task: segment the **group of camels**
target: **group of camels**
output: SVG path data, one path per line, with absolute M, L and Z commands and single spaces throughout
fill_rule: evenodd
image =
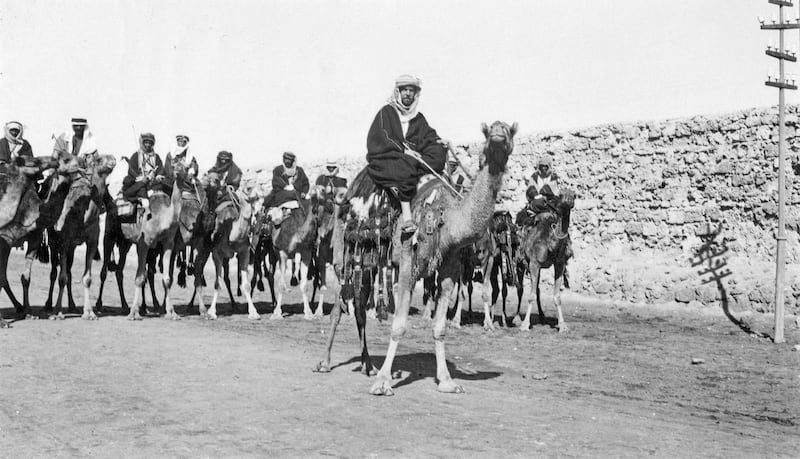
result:
M 326 266 L 331 265 L 340 289 L 331 312 L 331 328 L 322 358 L 314 370 L 328 373 L 335 333 L 343 313 L 353 313 L 360 341 L 362 374 L 376 375 L 366 345 L 366 310 L 374 308 L 377 317 L 386 317 L 389 306 L 395 307 L 387 356 L 369 393 L 377 395 L 392 395 L 392 364 L 401 338 L 406 330 L 412 292 L 418 279 L 423 279 L 434 310 L 433 325 L 438 391 L 456 393 L 464 390 L 452 380 L 446 365 L 444 341 L 448 311 L 458 302 L 454 324 L 460 325 L 462 287 L 471 290 L 473 279 L 482 283 L 486 327 L 494 328 L 492 309 L 501 285 L 505 304 L 506 285 L 517 285 L 521 302 L 521 282 L 526 273 L 531 277 L 535 296 L 530 299 L 521 327 L 528 330 L 533 300 L 537 303 L 540 323 L 544 323 L 538 285 L 540 268 L 555 267 L 554 297 L 560 331 L 567 330 L 561 310 L 560 291 L 571 250 L 567 227 L 574 196 L 564 190 L 558 205 L 521 228 L 516 228 L 509 214 L 495 211 L 495 203 L 514 144 L 517 126 L 497 121 L 490 126 L 482 125 L 485 141 L 471 190 L 462 197 L 439 179 L 421 184 L 411 208 L 419 229 L 413 238 L 403 234 L 396 223 L 399 211 L 389 192 L 361 184 L 361 173 L 353 182 L 346 201 L 326 202 L 315 197 L 301 202 L 276 229 L 261 208 L 257 212 L 245 193 L 228 191 L 236 216 L 220 225 L 214 220 L 221 182 L 213 173 L 197 180 L 196 193 L 183 193 L 177 183 L 187 178 L 188 165 L 167 156 L 163 190 L 152 194 L 148 214 L 128 219 L 119 216 L 105 184 L 116 163 L 113 157 L 99 154 L 77 172 L 50 158 L 19 158 L 0 173 L 0 282 L 20 318 L 32 317 L 28 292 L 34 259 L 51 262 L 51 285 L 43 314 L 61 320 L 63 292 L 66 288 L 70 310 L 75 308 L 71 290 L 71 269 L 75 246 L 86 244 L 85 268 L 81 281 L 84 291 L 83 319 L 96 319 L 95 305 L 89 300 L 93 260 L 102 259 L 97 309 L 103 311 L 102 290 L 108 271 L 115 272 L 122 308 L 133 321 L 143 316 L 145 287 L 148 279 L 157 311 L 170 319 L 179 319 L 170 295 L 175 266 L 179 267 L 178 284 L 185 284 L 186 274 L 194 274 L 194 286 L 199 315 L 214 320 L 220 287 L 224 282 L 236 311 L 228 274 L 230 258 L 237 257 L 238 291 L 245 295 L 249 319 L 261 318 L 251 298 L 254 287 L 266 277 L 273 289 L 273 319 L 283 318 L 282 306 L 289 276 L 302 292 L 304 318 L 322 315 L 322 297 L 314 313 L 305 287 L 310 278 L 315 288 L 324 286 Z M 26 245 L 25 266 L 22 273 L 23 301 L 19 303 L 9 287 L 7 272 L 10 249 Z M 130 247 L 136 246 L 137 262 L 133 303 L 128 307 L 123 286 L 123 268 Z M 205 307 L 203 268 L 210 256 L 216 271 L 211 303 Z M 155 271 L 162 270 L 163 303 L 160 307 L 154 292 Z M 101 211 L 106 211 L 102 258 L 98 255 Z M 56 169 L 39 187 L 36 183 L 46 169 Z M 51 300 L 56 280 L 59 288 L 55 303 Z M 500 322 L 506 326 L 505 311 Z

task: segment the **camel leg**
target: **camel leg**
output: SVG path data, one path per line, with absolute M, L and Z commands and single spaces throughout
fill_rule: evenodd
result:
M 524 281 L 525 273 L 524 268 L 518 264 L 516 268 L 516 286 L 518 302 L 518 306 L 517 311 L 514 317 L 515 322 L 520 315 L 522 300 L 524 292 Z
M 23 287 L 23 296 L 22 309 L 17 312 L 26 319 L 38 319 L 38 317 L 32 315 L 32 312 L 30 304 L 29 294 L 32 272 L 32 267 L 38 247 L 34 247 L 29 244 L 27 254 L 26 252 L 25 266 L 20 277 L 21 283 Z
M 287 288 L 285 279 L 288 262 L 288 255 L 284 252 L 280 252 L 280 258 L 276 266 L 277 284 L 278 283 L 276 305 L 270 318 L 272 320 L 278 320 L 283 319 L 282 306 L 282 302 L 284 294 Z
M 484 307 L 484 321 L 483 325 L 484 329 L 489 329 L 494 330 L 492 308 L 494 304 L 493 298 L 494 294 L 493 288 L 496 282 L 493 275 L 494 265 L 494 260 L 492 256 L 489 256 L 484 269 L 484 277 L 481 289 L 481 297 Z
M 304 320 L 313 320 L 314 316 L 309 303 L 309 299 L 307 294 L 306 289 L 308 283 L 308 279 L 307 281 L 309 267 L 306 262 L 300 261 L 299 266 L 299 286 L 301 293 L 303 302 Z
M 146 265 L 147 267 L 147 283 L 150 289 L 152 301 L 152 307 L 155 314 L 160 316 L 162 312 L 162 306 L 158 300 L 155 287 L 155 276 L 157 260 L 157 254 L 151 254 L 148 249 L 148 260 Z
M 198 312 L 201 318 L 208 318 L 207 312 L 208 312 L 204 302 L 203 293 L 204 274 L 203 271 L 209 255 L 206 250 L 198 251 L 197 256 L 195 260 L 196 264 L 194 266 L 194 281 L 195 293 L 198 299 Z
M 463 387 L 455 383 L 452 378 L 447 367 L 445 348 L 446 322 L 446 316 L 452 297 L 452 292 L 458 273 L 458 263 L 452 263 L 443 269 L 440 269 L 440 276 L 438 284 L 438 289 L 439 293 L 436 303 L 436 309 L 433 330 L 433 335 L 437 367 L 437 391 L 447 393 L 464 393 Z
M 525 331 L 530 330 L 530 316 L 534 300 L 540 305 L 539 296 L 539 289 L 538 285 L 539 283 L 540 269 L 538 264 L 532 261 L 528 265 L 528 270 L 531 280 L 531 288 L 534 293 L 534 297 L 528 299 L 528 305 L 524 319 L 521 325 L 521 329 Z M 543 322 L 541 314 L 541 306 L 539 306 L 540 316 L 540 321 Z
M 294 261 L 292 271 L 292 281 L 291 285 L 296 286 L 300 283 L 300 268 L 302 261 L 301 253 L 297 251 L 294 255 Z
M 220 282 L 222 275 L 222 265 L 223 261 L 221 257 L 216 253 L 212 253 L 212 260 L 214 264 L 215 268 L 215 277 L 214 290 L 210 307 L 208 311 L 208 319 L 214 320 L 218 318 L 216 308 L 219 292 L 220 286 Z
M 314 314 L 315 318 L 320 318 L 324 317 L 324 307 L 323 309 L 324 302 L 324 298 L 327 287 L 325 284 L 320 287 L 320 294 L 319 298 L 318 305 Z
M 461 322 L 462 310 L 464 301 L 459 297 L 463 292 L 465 290 L 463 284 L 459 282 L 457 287 L 456 310 L 452 319 L 451 324 L 454 328 L 461 329 Z
M 47 299 L 44 305 L 43 312 L 48 315 L 52 313 L 53 309 L 53 297 L 55 285 L 58 280 L 58 265 L 59 267 L 58 256 L 55 250 L 51 250 L 50 268 L 51 266 L 49 280 L 50 281 Z
M 326 373 L 331 371 L 330 365 L 331 357 L 331 352 L 337 328 L 340 322 L 344 305 L 339 297 L 337 297 L 330 315 L 331 322 L 325 349 L 322 360 L 318 362 L 313 371 L 317 372 Z
M 137 243 L 137 272 L 135 278 L 134 298 L 128 316 L 127 315 L 128 320 L 142 320 L 140 308 L 144 298 L 144 285 L 147 273 L 148 251 L 148 247 L 141 237 Z M 117 269 L 122 270 L 122 265 Z
M 394 394 L 391 386 L 393 362 L 400 340 L 407 331 L 407 319 L 410 306 L 412 289 L 414 282 L 411 275 L 412 256 L 411 249 L 411 238 L 407 238 L 400 247 L 400 266 L 397 286 L 394 290 L 396 296 L 395 305 L 395 314 L 392 325 L 390 340 L 385 359 L 381 368 L 377 375 L 377 379 L 370 389 L 370 393 L 374 395 L 384 395 L 389 396 Z
M 99 278 L 100 280 L 98 296 L 95 306 L 96 312 L 100 313 L 104 313 L 103 302 L 103 298 L 104 286 L 107 278 L 109 259 L 113 250 L 113 247 L 109 247 L 104 244 L 108 244 L 107 243 L 104 238 L 103 258 Z
M 501 277 L 500 287 L 500 291 L 502 299 L 501 320 L 501 327 L 507 328 L 508 325 L 506 319 L 506 303 L 508 292 L 506 280 L 507 272 L 507 264 L 503 261 L 500 265 L 500 269 L 499 269 Z
M 124 268 L 126 264 L 127 255 L 131 245 L 128 241 L 119 244 L 118 249 L 118 255 L 117 266 L 114 272 L 117 285 L 119 291 L 121 312 L 127 315 L 129 312 L 129 306 L 125 294 L 123 285 L 124 273 Z
M 361 374 L 368 376 L 374 376 L 376 372 L 368 352 L 366 334 L 366 325 L 367 321 L 366 306 L 368 298 L 372 296 L 371 287 L 375 284 L 369 280 L 375 271 L 371 269 L 363 272 L 362 280 L 362 284 L 356 293 L 356 303 L 354 312 L 359 338 L 359 342 L 361 349 Z
M 557 327 L 558 327 L 560 333 L 568 332 L 569 328 L 563 318 L 561 300 L 561 289 L 564 278 L 565 270 L 565 264 L 557 262 L 554 265 L 554 277 L 553 296 L 555 305 L 557 309 L 558 321 Z
M 162 276 L 162 286 L 164 290 L 164 299 L 163 304 L 165 311 L 165 318 L 172 320 L 180 320 L 180 316 L 175 311 L 173 302 L 172 302 L 170 293 L 173 280 L 174 257 L 173 256 L 173 245 L 169 242 L 163 246 L 162 259 L 167 261 L 167 267 Z
M 84 302 L 82 318 L 88 320 L 97 320 L 97 316 L 93 310 L 93 306 L 90 300 L 90 290 L 92 278 L 92 268 L 93 260 L 98 248 L 99 236 L 99 223 L 88 228 L 89 236 L 86 242 L 85 265 L 84 273 L 81 280 L 83 288 Z
M 72 273 L 71 269 L 74 264 L 74 251 L 76 247 L 73 244 L 66 256 L 68 257 L 67 264 L 68 267 L 66 271 L 67 275 L 67 283 L 66 281 L 68 307 L 67 311 L 70 313 L 77 313 L 77 307 L 74 298 L 72 287 L 73 282 Z
M 19 303 L 11 291 L 7 278 L 7 272 L 8 260 L 10 253 L 11 247 L 4 242 L 0 241 L 0 284 L 9 297 L 9 298 L 16 308 L 18 308 Z M 4 328 L 9 327 L 8 323 L 0 315 L 0 328 Z
M 248 306 L 248 318 L 254 320 L 260 320 L 261 318 L 253 302 L 251 294 L 248 288 L 251 267 L 249 263 L 249 248 L 247 248 L 237 256 L 238 269 L 239 271 L 240 287 L 244 293 L 245 298 Z
M 230 259 L 222 261 L 222 275 L 229 297 L 231 307 L 232 315 L 237 313 L 237 304 L 233 295 L 230 281 Z M 240 274 L 237 274 L 240 282 Z
M 63 320 L 64 316 L 62 310 L 62 303 L 65 287 L 67 288 L 70 280 L 69 271 L 71 268 L 71 255 L 72 251 L 67 248 L 62 246 L 59 251 L 60 253 L 58 259 L 59 266 L 58 279 L 58 293 L 54 310 L 48 319 L 55 320 Z

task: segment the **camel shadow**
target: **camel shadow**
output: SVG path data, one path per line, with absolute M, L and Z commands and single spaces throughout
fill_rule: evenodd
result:
M 436 361 L 434 353 L 424 352 L 416 352 L 411 354 L 396 355 L 393 364 L 393 368 L 395 372 L 400 371 L 409 372 L 408 376 L 399 380 L 392 386 L 396 388 L 409 385 L 417 381 L 428 379 L 435 380 L 436 370 Z M 448 370 L 453 378 L 457 380 L 470 381 L 494 379 L 502 375 L 502 372 L 496 371 L 485 371 L 464 369 L 460 367 L 448 360 L 447 365 Z M 385 356 L 373 356 L 375 367 L 380 368 L 385 360 Z M 358 361 L 357 357 L 354 361 Z
M 734 316 L 730 309 L 730 299 L 727 291 L 723 283 L 723 279 L 731 275 L 732 271 L 728 267 L 726 254 L 730 250 L 720 236 L 722 232 L 722 224 L 718 224 L 716 228 L 700 236 L 703 243 L 694 253 L 691 263 L 693 267 L 701 267 L 697 273 L 703 284 L 714 284 L 719 292 L 721 305 L 724 314 L 732 323 L 748 334 L 754 334 L 764 338 L 768 336 L 763 333 L 754 331 L 747 323 Z

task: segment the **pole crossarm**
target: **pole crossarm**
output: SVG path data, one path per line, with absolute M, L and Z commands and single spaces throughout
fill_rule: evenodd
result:
M 763 30 L 777 30 L 796 29 L 800 29 L 800 23 L 790 23 L 786 22 L 787 23 L 766 24 L 763 24 L 759 27 Z
M 764 52 L 768 55 L 775 58 L 792 62 L 796 62 L 797 58 L 795 54 L 792 54 L 788 52 L 783 52 L 769 49 Z
M 766 80 L 765 85 L 781 89 L 797 90 L 799 86 L 785 82 L 775 81 L 767 81 Z
M 788 0 L 768 0 L 769 3 L 772 4 L 780 6 L 790 7 L 794 6 L 792 2 Z

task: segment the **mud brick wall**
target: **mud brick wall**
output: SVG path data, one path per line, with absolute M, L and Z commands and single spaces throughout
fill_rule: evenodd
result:
M 774 232 L 777 225 L 778 121 L 777 107 L 770 107 L 719 115 L 623 124 L 609 124 L 569 130 L 523 134 L 536 127 L 522 126 L 497 205 L 515 212 L 525 204 L 525 189 L 538 157 L 550 155 L 562 184 L 578 193 L 570 231 L 579 248 L 600 252 L 609 247 L 634 254 L 639 253 L 691 267 L 689 255 L 697 256 L 703 250 L 761 261 L 772 260 L 775 248 Z M 581 266 L 579 288 L 596 295 L 646 302 L 670 300 L 711 304 L 720 300 L 720 292 L 683 271 L 659 285 L 640 285 L 619 270 Z M 800 262 L 800 208 L 800 186 L 795 178 L 800 172 L 798 106 L 788 106 L 786 121 L 788 194 L 787 199 L 787 260 L 791 265 Z M 743 308 L 766 309 L 771 297 L 771 273 L 762 280 L 729 278 L 724 281 L 733 295 L 727 299 L 736 302 L 736 294 L 749 300 L 740 304 Z M 244 181 L 261 195 L 269 191 L 271 167 L 247 171 Z M 459 157 L 471 171 L 477 167 L 480 144 L 458 146 Z M 351 178 L 365 165 L 361 154 L 339 161 L 343 176 Z M 303 164 L 312 183 L 324 169 L 324 164 Z M 787 301 L 794 306 L 799 288 L 797 292 L 787 291 Z

